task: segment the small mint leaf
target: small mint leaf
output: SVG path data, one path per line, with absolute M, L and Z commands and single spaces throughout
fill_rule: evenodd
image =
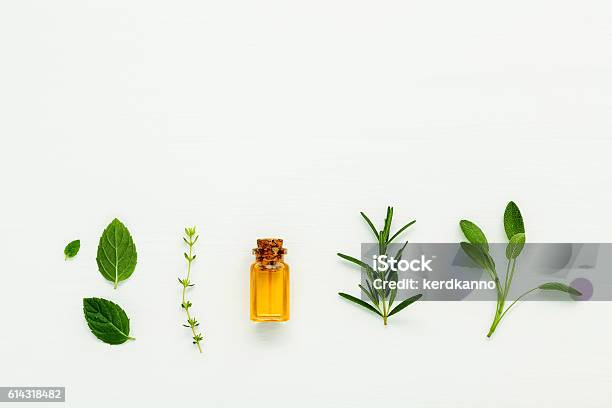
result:
M 65 260 L 67 260 L 76 256 L 80 249 L 80 240 L 75 240 L 67 244 L 64 250 Z

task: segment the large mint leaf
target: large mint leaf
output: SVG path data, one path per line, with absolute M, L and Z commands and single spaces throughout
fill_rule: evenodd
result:
M 130 330 L 129 319 L 123 309 L 113 302 L 100 298 L 83 298 L 83 305 L 85 318 L 90 329 L 97 338 L 104 342 L 112 345 L 121 344 L 129 340 L 134 340 L 129 335 Z
M 134 271 L 137 261 L 137 252 L 131 235 L 125 225 L 115 218 L 107 227 L 100 238 L 96 259 L 99 271 L 106 279 L 114 283 L 115 290 L 119 282 L 125 280 L 131 276 Z

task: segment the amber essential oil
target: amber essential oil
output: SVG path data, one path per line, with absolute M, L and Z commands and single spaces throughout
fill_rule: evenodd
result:
M 257 248 L 253 249 L 256 260 L 251 266 L 250 273 L 250 320 L 257 322 L 280 322 L 289 320 L 289 267 L 284 261 L 284 256 L 287 252 L 283 245 L 283 239 L 257 239 Z

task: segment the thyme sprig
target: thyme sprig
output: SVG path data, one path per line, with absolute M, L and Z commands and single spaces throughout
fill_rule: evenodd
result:
M 374 284 L 375 279 L 379 279 L 384 282 L 397 281 L 398 277 L 397 271 L 390 268 L 386 271 L 376 271 L 369 265 L 356 258 L 341 253 L 337 253 L 338 256 L 361 267 L 366 273 L 366 287 L 360 284 L 359 287 L 369 300 L 371 304 L 351 295 L 339 291 L 340 296 L 363 307 L 368 310 L 377 314 L 382 317 L 384 325 L 387 325 L 389 317 L 399 312 L 422 297 L 422 294 L 415 295 L 399 303 L 393 310 L 392 307 L 397 295 L 397 287 L 391 289 L 387 286 L 378 290 Z M 364 212 L 360 213 L 373 232 L 378 242 L 379 255 L 387 255 L 388 246 L 401 234 L 416 222 L 416 220 L 409 222 L 392 235 L 390 233 L 393 216 L 393 207 L 387 207 L 387 212 L 382 230 L 378 231 L 372 222 Z M 401 260 L 402 254 L 408 242 L 405 242 L 394 258 L 399 262 Z
M 191 267 L 193 262 L 196 258 L 196 256 L 193 252 L 193 248 L 199 237 L 196 233 L 196 228 L 195 226 L 191 228 L 185 227 L 185 233 L 186 237 L 183 237 L 183 241 L 188 245 L 189 251 L 184 253 L 184 256 L 187 261 L 187 275 L 185 279 L 177 278 L 182 287 L 182 299 L 181 306 L 185 311 L 187 319 L 187 324 L 183 324 L 183 326 L 190 329 L 192 333 L 193 344 L 196 344 L 200 353 L 202 353 L 202 349 L 200 343 L 203 339 L 202 333 L 196 333 L 196 327 L 199 327 L 199 322 L 192 316 L 190 311 L 192 304 L 186 297 L 187 288 L 195 286 L 190 280 L 191 272 Z

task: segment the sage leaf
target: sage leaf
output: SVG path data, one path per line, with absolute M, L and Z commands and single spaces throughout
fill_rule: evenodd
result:
M 582 294 L 581 292 L 574 288 L 568 285 L 558 282 L 548 282 L 537 287 L 540 289 L 544 290 L 548 290 L 559 291 L 567 293 L 574 296 L 581 296 Z
M 113 345 L 121 344 L 129 340 L 134 340 L 134 338 L 129 336 L 130 328 L 129 319 L 123 309 L 116 304 L 108 300 L 100 298 L 83 298 L 84 315 L 91 332 L 99 339 L 104 342 Z
M 481 246 L 484 250 L 488 252 L 489 248 L 487 239 L 485 235 L 481 229 L 474 223 L 468 220 L 460 220 L 460 227 L 466 238 L 470 243 Z
M 508 239 L 510 239 L 515 235 L 519 233 L 525 233 L 524 222 L 520 211 L 517 205 L 511 200 L 507 205 L 504 214 L 504 228 Z
M 399 312 L 411 304 L 415 302 L 421 298 L 423 294 L 418 294 L 403 301 L 398 304 L 387 316 L 391 316 Z
M 465 242 L 461 242 L 460 245 L 463 250 L 474 263 L 484 270 L 491 270 L 491 262 L 489 258 L 486 254 L 481 247 L 471 243 Z
M 382 314 L 375 308 L 369 304 L 363 301 L 362 300 L 348 294 L 340 292 L 339 295 L 344 298 L 361 306 L 377 314 L 382 317 Z
M 122 222 L 115 218 L 104 230 L 99 242 L 96 259 L 99 271 L 104 278 L 114 283 L 115 290 L 119 282 L 127 279 L 131 276 L 135 269 L 137 261 L 137 254 L 135 245 L 129 231 Z
M 76 256 L 80 249 L 80 240 L 75 240 L 67 244 L 64 250 L 65 260 L 72 258 Z
M 518 233 L 511 237 L 509 244 L 508 243 L 506 250 L 506 256 L 508 260 L 514 259 L 518 257 L 522 251 L 525 244 L 525 233 Z

